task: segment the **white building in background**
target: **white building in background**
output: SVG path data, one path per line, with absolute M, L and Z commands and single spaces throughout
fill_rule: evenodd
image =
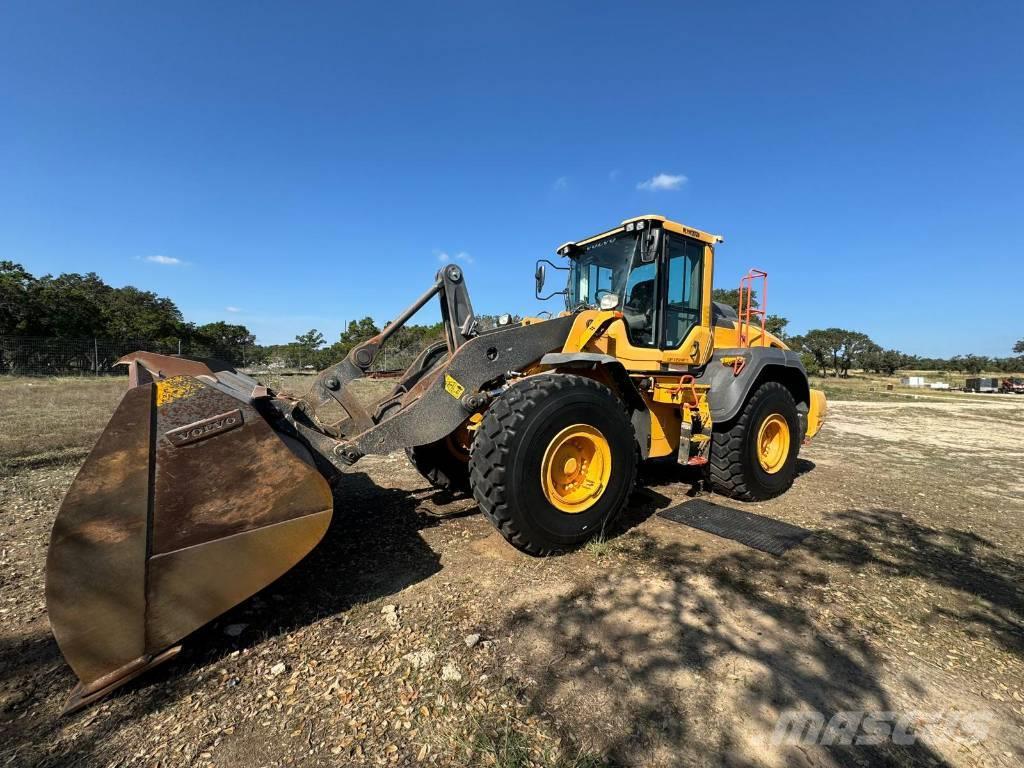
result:
M 925 387 L 929 386 L 924 376 L 910 376 L 908 377 L 903 377 L 899 380 L 902 386 L 915 387 Z
M 928 385 L 930 389 L 937 390 L 950 390 L 950 385 L 946 382 L 934 382 Z

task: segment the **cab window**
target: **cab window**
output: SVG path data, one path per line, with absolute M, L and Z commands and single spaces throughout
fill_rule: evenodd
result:
M 702 286 L 702 269 L 704 245 L 698 241 L 684 237 L 670 234 L 668 238 L 667 288 L 665 322 L 665 338 L 664 349 L 675 349 L 680 346 L 691 329 L 700 322 L 700 317 Z
M 656 346 L 655 329 L 655 311 L 657 304 L 657 274 L 656 263 L 641 264 L 637 261 L 630 272 L 626 285 L 623 306 L 623 312 L 630 341 L 634 346 Z

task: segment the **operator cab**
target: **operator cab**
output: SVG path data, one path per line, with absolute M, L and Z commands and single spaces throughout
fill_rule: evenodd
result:
M 621 311 L 630 342 L 633 346 L 667 350 L 678 349 L 692 329 L 702 323 L 704 287 L 710 286 L 713 246 L 723 238 L 672 222 L 660 216 L 650 215 L 624 221 L 617 229 L 561 246 L 557 252 L 569 259 L 567 287 L 564 292 L 567 311 L 573 312 L 583 308 Z M 538 269 L 538 286 L 542 285 L 542 269 Z

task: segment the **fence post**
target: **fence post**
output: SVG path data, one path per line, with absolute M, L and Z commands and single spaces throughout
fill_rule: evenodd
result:
M 179 337 L 177 340 L 177 353 L 179 357 L 181 354 L 181 340 Z
M 96 337 L 94 337 L 94 371 L 96 376 L 100 375 L 99 374 L 98 357 L 98 343 Z

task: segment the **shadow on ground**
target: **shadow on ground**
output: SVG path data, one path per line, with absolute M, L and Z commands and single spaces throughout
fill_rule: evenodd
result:
M 430 497 L 432 488 L 414 492 L 380 488 L 364 473 L 347 473 L 335 489 L 335 516 L 323 540 L 309 556 L 270 586 L 187 638 L 177 659 L 155 669 L 116 692 L 107 700 L 104 715 L 96 718 L 97 705 L 63 719 L 57 717 L 61 703 L 76 681 L 48 631 L 25 638 L 0 638 L 0 691 L 17 691 L 10 703 L 18 706 L 0 714 L 0 764 L 33 765 L 82 765 L 105 764 L 110 760 L 106 742 L 126 724 L 169 705 L 193 692 L 200 682 L 191 672 L 208 666 L 232 652 L 350 609 L 355 605 L 393 594 L 439 571 L 439 559 L 418 532 L 439 522 L 417 511 L 422 500 Z M 52 739 L 54 729 L 61 730 L 88 721 L 85 731 L 68 737 L 72 743 Z M 45 702 L 43 714 L 16 719 L 34 700 Z M 223 629 L 234 622 L 249 625 L 240 637 L 227 637 Z M 143 696 L 127 696 L 123 693 L 143 689 Z
M 992 636 L 1009 650 L 1020 655 L 1024 615 L 1023 566 L 981 537 L 957 529 L 937 530 L 923 527 L 899 512 L 884 509 L 854 510 L 839 515 L 830 531 L 819 533 L 781 559 L 747 549 L 707 559 L 697 545 L 660 541 L 645 531 L 635 531 L 617 542 L 630 566 L 557 595 L 527 602 L 494 636 L 513 635 L 524 659 L 525 694 L 536 712 L 554 712 L 565 727 L 563 736 L 583 750 L 600 752 L 616 765 L 747 764 L 813 765 L 823 761 L 843 766 L 944 764 L 943 758 L 924 739 L 905 747 L 889 742 L 821 747 L 769 742 L 781 711 L 821 712 L 827 722 L 835 713 L 851 710 L 886 712 L 898 708 L 888 691 L 896 673 L 884 670 L 884 660 L 860 624 L 839 610 L 824 627 L 819 616 L 832 574 L 853 570 L 873 579 L 885 579 L 897 590 L 906 578 L 963 593 L 959 602 L 972 608 L 930 609 Z M 661 502 L 641 496 L 636 515 L 644 517 Z M 1016 760 L 1024 756 L 1024 748 L 1016 746 Z

